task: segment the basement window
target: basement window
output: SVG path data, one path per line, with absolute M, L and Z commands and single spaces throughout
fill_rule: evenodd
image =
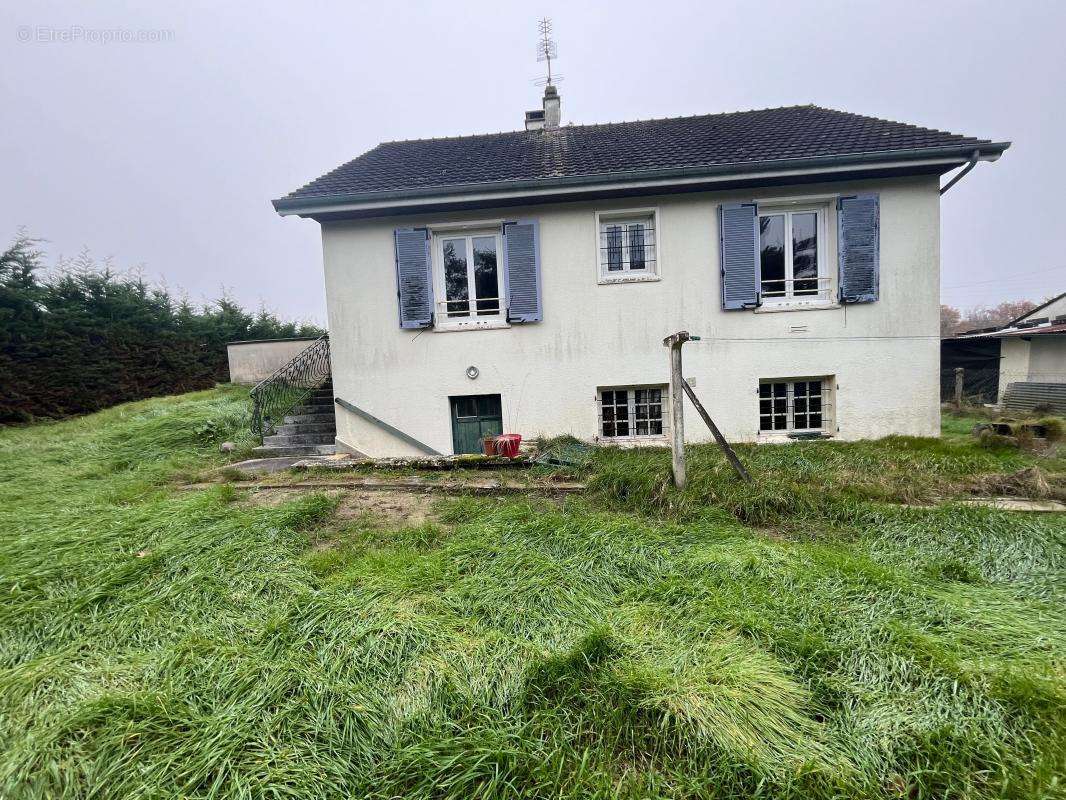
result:
M 632 212 L 596 214 L 599 279 L 601 283 L 627 282 L 645 280 L 654 280 L 658 278 L 657 241 L 657 212 L 653 210 L 641 210 Z
M 830 382 L 828 378 L 807 378 L 788 380 L 761 380 L 759 387 L 759 435 L 819 433 L 829 429 L 827 422 L 830 414 L 829 391 Z
M 605 439 L 643 439 L 663 436 L 665 431 L 663 403 L 666 391 L 664 386 L 601 389 L 599 395 L 599 435 Z

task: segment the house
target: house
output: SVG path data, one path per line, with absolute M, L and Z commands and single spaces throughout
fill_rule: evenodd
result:
M 1066 293 L 1062 293 L 1001 327 L 968 331 L 945 340 L 942 345 L 942 366 L 957 365 L 965 369 L 966 396 L 974 396 L 975 388 L 990 402 L 998 402 L 1009 408 L 1019 410 L 1029 409 L 1037 405 L 1048 405 L 1066 414 Z
M 935 436 L 939 430 L 939 178 L 951 169 L 997 159 L 1009 145 L 809 105 L 732 113 L 593 125 L 561 125 L 561 97 L 549 84 L 540 110 L 528 113 L 523 131 L 383 143 L 273 203 L 278 213 L 314 219 L 321 224 L 338 448 L 378 456 L 471 452 L 481 436 L 504 430 L 530 436 L 568 434 L 588 440 L 626 444 L 666 442 L 669 358 L 662 338 L 682 328 L 703 337 L 685 350 L 685 374 L 726 436 L 736 441 L 779 441 L 798 436 L 823 435 L 849 440 L 896 434 Z M 710 435 L 692 424 L 685 435 L 694 442 Z

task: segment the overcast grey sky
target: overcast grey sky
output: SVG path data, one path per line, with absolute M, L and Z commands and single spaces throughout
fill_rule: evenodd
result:
M 564 122 L 589 123 L 811 103 L 1015 143 L 999 163 L 980 165 L 944 198 L 942 224 L 943 300 L 964 307 L 1066 291 L 1066 258 L 1058 232 L 1065 228 L 1056 200 L 1066 178 L 1062 131 L 1066 129 L 1066 2 L 1038 2 L 644 2 L 299 3 L 262 0 L 254 3 L 6 2 L 0 10 L 0 178 L 0 235 L 10 240 L 19 225 L 47 241 L 50 256 L 75 255 L 84 247 L 125 267 L 143 265 L 150 278 L 184 289 L 195 302 L 215 298 L 224 287 L 247 307 L 263 304 L 287 317 L 325 321 L 318 224 L 276 216 L 268 202 L 382 141 L 518 129 L 525 110 L 539 103 L 534 45 L 536 18 L 548 14 L 555 22 Z M 106 30 L 163 31 L 162 41 L 106 42 Z

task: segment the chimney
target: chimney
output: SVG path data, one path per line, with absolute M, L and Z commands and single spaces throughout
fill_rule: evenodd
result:
M 548 84 L 545 88 L 543 100 L 543 110 L 533 110 L 525 112 L 525 131 L 559 128 L 561 121 L 561 101 L 555 85 Z
M 556 87 L 549 83 L 545 88 L 543 103 L 543 124 L 546 129 L 550 129 L 559 128 L 561 121 L 561 101 Z

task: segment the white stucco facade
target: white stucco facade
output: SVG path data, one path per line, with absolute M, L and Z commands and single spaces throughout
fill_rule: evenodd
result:
M 703 338 L 684 347 L 684 373 L 725 435 L 736 442 L 759 439 L 758 387 L 761 379 L 831 377 L 832 435 L 847 440 L 898 434 L 936 436 L 939 430 L 939 201 L 937 176 L 716 192 L 709 192 L 322 223 L 323 250 L 335 394 L 339 397 L 445 454 L 453 451 L 449 396 L 500 394 L 504 430 L 526 436 L 570 434 L 589 441 L 598 437 L 597 400 L 599 387 L 666 385 L 670 369 L 662 338 L 681 329 Z M 880 196 L 880 295 L 877 302 L 802 310 L 722 311 L 717 208 L 721 203 L 815 198 L 831 209 L 836 195 L 876 191 Z M 543 321 L 487 330 L 401 330 L 398 321 L 393 229 L 468 221 L 492 222 L 520 218 L 539 219 Z M 599 283 L 596 214 L 630 208 L 657 210 L 659 280 L 609 285 Z M 416 448 L 357 415 L 337 407 L 337 444 L 374 456 L 418 454 Z M 820 247 L 836 276 L 835 213 L 829 211 Z M 709 441 L 710 435 L 686 399 L 686 439 Z M 476 380 L 466 376 L 470 365 L 479 369 Z
M 999 402 L 1003 401 L 1007 389 L 1011 383 L 1019 381 L 1029 381 L 1030 341 L 1019 337 L 1007 337 L 1000 340 L 999 383 Z
M 1066 382 L 1066 336 L 1051 336 L 1034 337 L 1030 344 L 1029 353 L 1029 380 L 1036 382 Z

